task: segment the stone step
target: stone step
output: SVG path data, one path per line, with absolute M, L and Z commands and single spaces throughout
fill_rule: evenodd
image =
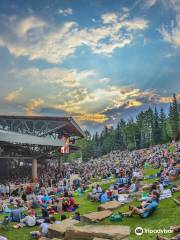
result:
M 95 238 L 92 240 L 110 240 L 106 238 L 107 239 L 103 238 Z M 130 238 L 126 237 L 121 240 L 130 240 L 128 239 Z
M 93 223 L 101 221 L 106 218 L 112 215 L 112 211 L 108 210 L 104 210 L 104 211 L 97 212 L 93 212 L 88 214 L 86 214 L 82 216 L 81 215 L 81 220 L 82 222 L 86 222 Z
M 109 210 L 113 210 L 119 208 L 122 204 L 120 202 L 116 201 L 110 201 L 105 203 L 104 203 L 99 206 L 98 207 L 98 211 Z
M 93 240 L 94 238 L 98 238 L 106 240 L 106 239 L 117 240 L 121 240 L 128 237 L 130 234 L 130 228 L 129 226 L 113 225 L 99 225 L 101 226 L 95 225 L 89 225 L 80 227 L 76 226 L 73 226 L 67 229 L 65 236 L 65 240 Z
M 42 237 L 38 240 L 52 240 L 50 238 Z
M 63 238 L 68 227 L 72 226 L 78 223 L 79 223 L 79 221 L 71 219 L 65 219 L 67 220 L 63 220 L 61 223 L 57 224 L 53 224 L 49 227 L 48 232 L 48 237 L 52 239 L 53 238 Z
M 110 240 L 106 238 L 107 239 L 103 238 L 95 238 L 92 240 Z
M 50 240 L 64 240 L 61 238 L 62 239 L 59 238 L 54 238 Z

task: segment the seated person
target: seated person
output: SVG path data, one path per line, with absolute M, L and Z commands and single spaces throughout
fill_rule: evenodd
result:
M 80 213 L 79 212 L 75 212 L 75 214 L 73 218 L 75 220 L 81 221 L 80 220 Z
M 32 198 L 31 203 L 32 208 L 35 209 L 39 208 L 39 204 L 37 199 L 36 198 Z
M 21 197 L 24 202 L 28 201 L 27 200 L 27 196 L 26 192 L 23 192 L 22 196 Z
M 44 195 L 37 195 L 37 199 L 39 204 L 42 204 L 43 200 L 42 202 L 43 196 Z
M 15 202 L 14 207 L 15 205 L 18 209 L 19 208 L 23 207 L 23 204 L 21 200 L 19 199 L 15 199 Z
M 153 197 L 157 202 L 159 202 L 160 192 L 157 190 L 153 190 L 152 192 L 147 195 L 147 197 L 143 197 L 143 198 L 139 200 L 142 201 L 142 204 L 147 202 L 151 202 Z
M 36 215 L 35 210 L 31 207 L 29 207 L 28 210 L 29 213 L 34 216 Z
M 65 189 L 64 190 L 64 196 L 65 198 L 69 197 L 68 191 Z
M 14 197 L 13 196 L 9 196 L 9 203 L 13 203 L 14 199 Z
M 68 207 L 69 207 L 69 203 L 67 199 L 64 199 L 62 203 L 62 209 L 63 211 L 67 211 Z
M 62 201 L 60 200 L 56 200 L 57 204 L 57 211 L 60 215 L 62 212 Z
M 97 185 L 97 186 L 93 188 L 92 194 L 89 194 L 89 196 L 92 200 L 96 201 L 99 200 L 99 197 L 102 192 L 102 187 L 101 189 L 100 185 Z
M 107 195 L 106 191 L 103 191 L 101 195 L 100 193 L 99 200 L 101 203 L 105 203 L 105 202 L 109 201 L 108 195 Z
M 12 210 L 10 214 L 10 217 L 11 221 L 20 222 L 20 220 L 24 218 L 24 214 L 23 213 L 24 209 L 22 208 L 19 208 Z
M 43 196 L 42 201 L 46 203 L 48 203 L 52 200 L 51 199 L 47 194 Z
M 88 194 L 88 197 L 91 199 L 93 199 L 97 192 L 97 190 L 95 186 L 94 186 L 91 193 Z
M 56 185 L 53 190 L 53 191 L 56 195 L 58 192 L 58 187 Z
M 117 187 L 114 186 L 114 190 L 113 188 L 112 193 L 111 200 L 117 200 L 118 202 L 118 196 L 119 196 Z
M 58 206 L 59 200 L 55 200 L 53 205 L 52 206 L 53 211 L 57 213 L 58 211 Z
M 133 181 L 130 186 L 129 189 L 129 193 L 132 193 L 137 191 L 137 189 L 136 182 Z
M 13 190 L 11 194 L 13 197 L 17 197 L 18 195 L 19 189 L 17 188 L 18 189 Z
M 162 183 L 160 182 L 158 182 L 158 187 L 157 188 L 159 192 L 159 193 L 163 193 L 164 187 Z
M 34 214 L 35 213 L 30 212 L 32 211 L 30 210 L 28 211 L 28 215 L 24 218 L 19 221 L 27 226 L 31 227 L 36 225 L 36 218 Z
M 53 200 L 52 201 L 51 205 L 49 205 L 48 210 L 49 214 L 56 214 L 58 211 L 58 202 Z
M 128 185 L 130 186 L 126 185 L 122 188 L 119 189 L 119 192 L 122 193 L 132 193 L 137 191 L 137 188 L 136 179 L 137 178 L 133 177 L 130 185 Z
M 27 194 L 31 194 L 32 192 L 32 187 L 31 186 L 27 186 L 26 191 Z
M 68 206 L 67 211 L 70 212 L 71 212 L 76 210 L 79 206 L 79 204 L 76 204 L 74 198 L 71 196 L 68 201 L 69 208 Z
M 75 201 L 73 196 L 71 195 L 69 199 L 69 206 L 72 207 L 75 205 Z
M 144 202 L 144 206 L 139 207 L 141 208 L 135 207 L 130 206 L 129 209 L 130 211 L 129 212 L 124 214 L 125 215 L 131 216 L 135 214 L 136 214 L 142 217 L 142 218 L 146 218 L 151 215 L 151 214 L 158 206 L 157 198 L 154 194 L 152 197 L 152 201 L 150 202 L 146 202 L 146 205 Z
M 142 201 L 141 205 L 142 207 L 146 205 L 147 203 L 152 202 L 152 198 L 153 199 L 158 202 L 159 202 L 160 193 L 158 191 L 154 190 L 149 194 L 148 195 L 147 197 L 140 200 L 141 201 Z
M 50 225 L 50 218 L 45 218 L 45 220 L 42 224 L 41 222 L 40 228 L 40 232 L 39 236 L 46 237 L 48 232 L 48 229 Z
M 76 191 L 79 196 L 81 196 L 85 190 L 84 191 L 83 187 L 78 187 Z
M 97 192 L 98 194 L 102 193 L 102 189 L 100 185 L 98 185 L 96 186 Z
M 42 218 L 48 218 L 49 216 L 48 210 L 46 205 L 42 205 L 41 211 L 42 215 Z
M 112 199 L 113 189 L 109 189 L 107 192 L 108 198 L 111 199 Z
M 122 177 L 118 179 L 117 184 L 121 186 L 127 183 L 127 179 L 124 177 Z
M 158 188 L 158 182 L 156 180 L 152 185 L 150 189 L 150 191 L 157 190 Z
M 171 184 L 171 181 L 169 179 L 168 173 L 163 179 L 162 183 L 164 187 L 166 187 Z

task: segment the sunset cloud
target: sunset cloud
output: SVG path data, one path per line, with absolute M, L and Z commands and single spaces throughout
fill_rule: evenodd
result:
M 163 97 L 159 97 L 159 102 L 162 103 L 171 103 L 173 99 L 173 97 L 171 96 L 167 96 Z M 180 94 L 178 94 L 177 93 L 176 98 L 180 100 Z
M 135 108 L 143 105 L 146 101 L 148 102 L 153 101 L 151 102 L 157 101 L 157 94 L 152 91 L 143 92 L 139 89 L 131 87 L 124 87 L 110 86 L 103 89 L 96 89 L 91 91 L 86 89 L 84 91 L 85 94 L 81 95 L 82 89 L 80 92 L 76 92 L 75 99 L 73 95 L 64 103 L 54 105 L 54 108 L 66 111 L 72 113 L 70 114 L 80 113 L 84 116 L 90 117 L 89 119 L 93 120 L 93 116 L 100 116 L 95 114 L 101 114 L 106 111 L 112 109 L 120 107 L 130 108 Z M 106 118 L 101 118 L 101 121 L 106 121 Z
M 40 99 L 32 99 L 27 105 L 25 109 L 26 113 L 28 116 L 37 115 L 37 114 L 36 110 L 42 106 L 44 102 L 44 100 L 39 98 Z
M 4 99 L 6 100 L 4 101 L 11 102 L 15 100 L 15 99 L 19 97 L 23 89 L 21 88 L 19 88 L 15 90 L 10 92 L 6 95 Z
M 96 114 L 82 114 L 78 116 L 75 116 L 76 119 L 81 122 L 87 121 L 99 123 L 103 123 L 109 119 L 106 115 L 102 114 L 98 114 L 98 113 Z
M 125 106 L 125 108 L 138 107 L 143 105 L 144 104 L 140 101 L 135 99 L 136 100 L 130 100 L 127 102 L 127 106 Z
M 46 108 L 64 112 L 76 117 L 78 121 L 102 123 L 109 120 L 109 116 L 106 116 L 105 112 L 115 109 L 121 108 L 128 109 L 138 108 L 148 103 L 149 104 L 169 103 L 171 99 L 169 96 L 161 96 L 154 90 L 142 90 L 132 85 L 127 86 L 113 85 L 110 78 L 106 77 L 98 79 L 96 71 L 90 70 L 82 70 L 61 68 L 57 68 L 52 68 L 41 69 L 37 68 L 30 68 L 22 70 L 14 69 L 11 71 L 12 77 L 16 81 L 21 81 L 22 84 L 31 84 L 32 89 L 29 88 L 28 91 L 33 93 L 32 97 L 26 97 L 29 95 L 25 91 L 18 103 L 23 105 L 26 115 L 32 115 L 39 114 L 40 110 Z M 16 91 L 6 96 L 6 100 L 14 100 L 19 96 L 21 89 L 17 89 Z M 39 86 L 44 89 L 48 88 L 47 90 L 47 94 L 43 91 L 38 91 Z M 96 87 L 92 87 L 92 82 L 96 83 Z M 52 87 L 52 92 L 51 90 L 50 86 Z

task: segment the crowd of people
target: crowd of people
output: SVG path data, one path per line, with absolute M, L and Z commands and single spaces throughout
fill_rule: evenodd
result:
M 98 201 L 102 203 L 114 200 L 121 201 L 123 194 L 130 196 L 139 191 L 141 187 L 141 181 L 145 179 L 144 169 L 153 168 L 158 170 L 156 174 L 151 174 L 146 178 L 155 179 L 154 183 L 150 185 L 149 194 L 142 197 L 140 206 L 129 206 L 129 211 L 123 215 L 133 216 L 135 213 L 144 218 L 148 217 L 157 207 L 159 203 L 160 197 L 167 186 L 171 186 L 171 191 L 179 191 L 180 185 L 172 185 L 172 182 L 178 178 L 180 171 L 180 142 L 171 142 L 173 143 L 154 146 L 150 148 L 132 151 L 112 151 L 109 154 L 98 159 L 92 159 L 85 163 L 83 162 L 79 163 L 65 164 L 60 169 L 55 165 L 52 164 L 44 166 L 39 170 L 39 178 L 35 185 L 29 184 L 29 178 L 23 178 L 27 180 L 24 184 L 17 178 L 17 185 L 12 186 L 9 182 L 0 184 L 0 212 L 9 214 L 8 220 L 17 223 L 13 226 L 16 228 L 21 228 L 25 226 L 30 226 L 40 225 L 40 232 L 32 233 L 33 234 L 45 236 L 47 234 L 49 225 L 55 223 L 61 222 L 66 219 L 66 212 L 74 212 L 73 219 L 80 220 L 81 216 L 78 210 L 79 206 L 74 197 L 88 191 L 88 198 L 92 201 Z M 91 184 L 93 179 L 97 181 L 104 179 L 108 180 L 112 179 L 116 179 L 108 189 L 103 190 L 100 184 Z M 60 221 L 56 221 L 56 215 L 61 215 Z M 73 175 L 79 177 L 72 178 Z M 35 210 L 38 209 L 39 215 Z

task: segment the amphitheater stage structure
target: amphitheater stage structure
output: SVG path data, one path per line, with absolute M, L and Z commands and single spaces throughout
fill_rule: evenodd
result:
M 81 151 L 78 147 L 74 145 L 77 139 L 86 137 L 85 136 L 84 132 L 72 117 L 61 117 L 39 116 L 14 116 L 0 115 L 0 159 L 6 159 L 10 160 L 12 159 L 27 160 L 31 162 L 32 166 L 32 181 L 35 182 L 38 177 L 37 174 L 37 168 L 38 160 L 46 159 L 50 159 L 59 153 L 60 155 L 76 151 Z

